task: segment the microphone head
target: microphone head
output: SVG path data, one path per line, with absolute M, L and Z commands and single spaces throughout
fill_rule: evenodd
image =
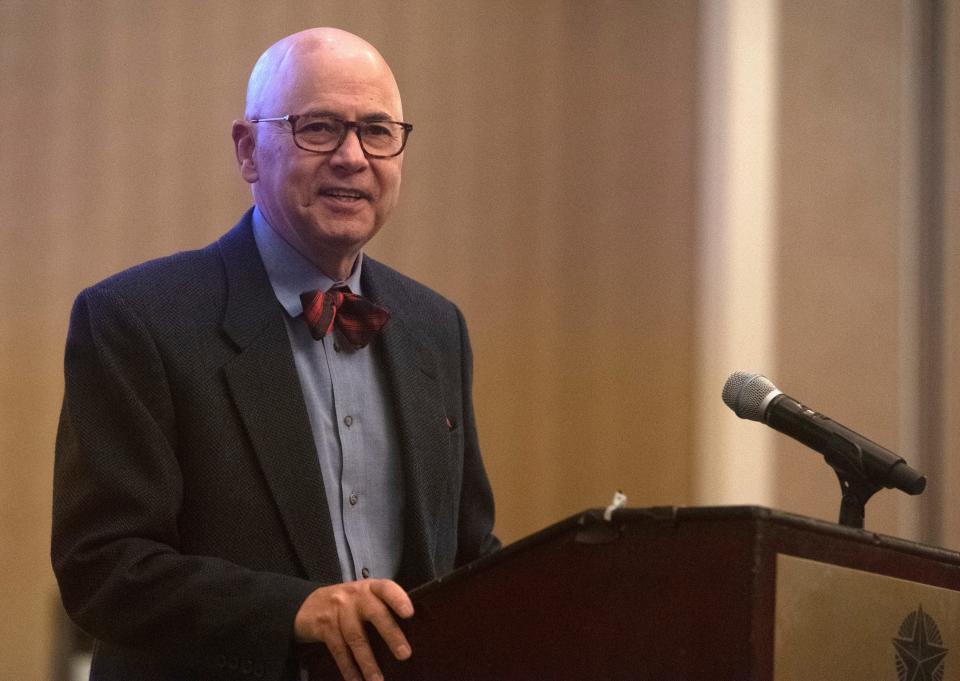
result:
M 764 422 L 764 415 L 770 400 L 780 392 L 768 378 L 760 374 L 737 371 L 730 375 L 724 386 L 722 396 L 724 403 L 735 412 L 738 417 L 760 422 Z

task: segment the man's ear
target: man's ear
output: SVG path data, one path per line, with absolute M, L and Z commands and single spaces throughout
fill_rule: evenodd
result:
M 235 120 L 232 125 L 232 137 L 234 142 L 236 155 L 242 178 L 249 183 L 256 183 L 259 178 L 254 159 L 254 153 L 256 144 L 253 125 L 247 121 L 241 120 Z

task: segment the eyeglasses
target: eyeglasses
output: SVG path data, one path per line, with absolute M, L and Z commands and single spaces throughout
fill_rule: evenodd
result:
M 327 153 L 335 151 L 341 146 L 350 130 L 356 130 L 361 147 L 366 155 L 373 158 L 388 158 L 400 155 L 414 126 L 410 123 L 387 120 L 377 120 L 360 122 L 348 121 L 330 116 L 302 115 L 289 114 L 280 117 L 251 119 L 250 123 L 277 122 L 286 122 L 290 124 L 295 144 L 303 150 L 318 153 Z

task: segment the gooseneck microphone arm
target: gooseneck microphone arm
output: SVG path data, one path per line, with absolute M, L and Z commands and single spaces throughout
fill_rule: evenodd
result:
M 762 422 L 822 454 L 838 476 L 842 493 L 840 524 L 862 529 L 866 503 L 872 495 L 884 487 L 897 488 L 909 494 L 919 494 L 925 489 L 926 480 L 923 475 L 909 466 L 904 459 L 846 427 L 808 408 L 780 391 L 764 375 L 735 372 L 728 379 L 723 392 L 723 400 L 740 417 Z

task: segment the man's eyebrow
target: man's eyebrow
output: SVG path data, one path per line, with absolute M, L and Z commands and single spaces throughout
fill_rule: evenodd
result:
M 358 120 L 362 122 L 387 121 L 395 120 L 390 114 L 381 111 L 363 115 Z M 338 113 L 332 111 L 321 109 L 313 109 L 306 112 L 301 116 L 310 117 L 326 117 L 343 119 Z

